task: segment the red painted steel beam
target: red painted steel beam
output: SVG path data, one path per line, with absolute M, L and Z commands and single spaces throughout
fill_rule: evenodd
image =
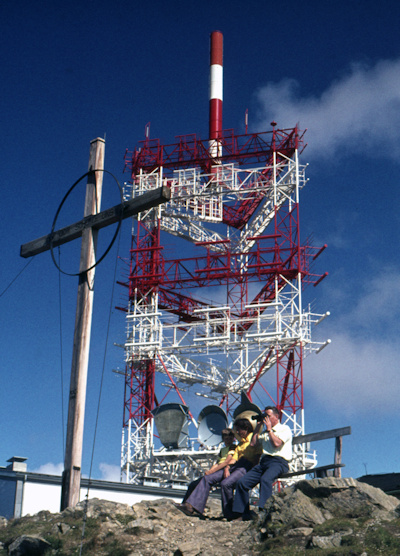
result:
M 179 137 L 179 142 L 162 146 L 158 140 L 149 140 L 139 141 L 137 146 L 133 152 L 127 150 L 125 154 L 125 170 L 130 169 L 132 179 L 142 171 L 147 172 L 152 171 L 158 167 L 171 170 L 197 166 L 209 171 L 213 162 L 212 157 L 210 157 L 208 141 L 204 141 L 193 134 Z M 221 164 L 235 162 L 241 166 L 270 161 L 274 151 L 288 157 L 292 156 L 295 149 L 304 144 L 297 127 L 288 129 L 241 135 L 237 135 L 231 130 L 222 130 L 219 135 L 219 141 L 222 147 L 222 154 L 217 158 Z

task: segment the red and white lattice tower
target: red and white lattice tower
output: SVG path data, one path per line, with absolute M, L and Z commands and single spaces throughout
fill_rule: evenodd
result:
M 138 214 L 134 224 L 129 275 L 126 284 L 129 294 L 127 322 L 125 389 L 121 467 L 125 482 L 138 482 L 141 476 L 157 475 L 160 479 L 191 478 L 196 467 L 198 471 L 207 466 L 213 451 L 198 444 L 195 414 L 212 399 L 231 415 L 243 392 L 260 407 L 272 404 L 279 406 L 283 421 L 290 425 L 295 435 L 304 434 L 303 358 L 325 345 L 311 341 L 311 326 L 325 317 L 303 306 L 302 291 L 305 284 L 317 284 L 325 275 L 312 274 L 311 263 L 322 250 L 300 242 L 299 223 L 299 194 L 306 182 L 304 165 L 299 162 L 303 134 L 297 129 L 279 129 L 273 121 L 271 131 L 240 135 L 222 128 L 222 33 L 213 31 L 211 38 L 210 107 L 209 138 L 203 141 L 195 135 L 179 136 L 175 144 L 163 145 L 146 135 L 135 150 L 126 154 L 126 167 L 131 173 L 131 183 L 125 193 L 130 198 L 164 185 L 171 189 L 171 202 Z M 188 405 L 192 431 L 187 446 L 178 450 L 168 450 L 158 445 L 151 411 L 167 400 Z M 314 454 L 299 452 L 292 466 L 315 466 Z

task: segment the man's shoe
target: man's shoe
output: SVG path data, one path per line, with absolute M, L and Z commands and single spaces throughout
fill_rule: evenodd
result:
M 229 518 L 228 517 L 228 521 L 233 522 L 238 522 L 243 521 L 243 515 L 236 512 L 233 512 Z
M 243 514 L 243 521 L 255 521 L 257 520 L 259 516 L 258 515 L 255 511 L 251 510 L 246 512 Z

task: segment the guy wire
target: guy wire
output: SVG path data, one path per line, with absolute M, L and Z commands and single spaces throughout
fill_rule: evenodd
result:
M 59 318 L 60 340 L 60 362 L 61 384 L 61 398 L 62 438 L 62 443 L 63 463 L 65 460 L 65 437 L 64 426 L 65 422 L 64 409 L 64 384 L 63 377 L 64 373 L 63 366 L 63 339 L 62 316 L 62 299 L 61 276 L 61 272 L 59 272 Z M 58 246 L 58 255 L 59 265 L 61 265 L 61 253 L 60 246 Z
M 1 292 L 0 296 L 1 298 L 11 286 L 24 271 L 29 265 L 32 261 L 33 261 L 34 257 L 32 257 L 17 274 L 11 281 L 7 287 Z

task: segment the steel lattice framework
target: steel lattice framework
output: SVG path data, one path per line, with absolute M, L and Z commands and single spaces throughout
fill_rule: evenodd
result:
M 163 402 L 168 394 L 184 404 L 191 393 L 214 399 L 230 414 L 243 392 L 263 406 L 273 402 L 282 411 L 282 420 L 290 425 L 295 435 L 304 434 L 303 358 L 324 346 L 311 340 L 311 327 L 324 317 L 302 306 L 303 285 L 316 284 L 326 275 L 313 274 L 312 263 L 322 250 L 300 242 L 299 223 L 299 193 L 306 182 L 305 167 L 298 161 L 303 137 L 297 128 L 278 130 L 274 122 L 271 132 L 238 135 L 226 130 L 219 135 L 217 160 L 210 155 L 209 140 L 203 141 L 193 135 L 179 137 L 176 143 L 166 146 L 146 137 L 133 152 L 125 153 L 126 169 L 130 171 L 131 182 L 124 193 L 131 198 L 163 185 L 172 189 L 169 203 L 139 214 L 134 227 L 129 276 L 125 284 L 128 290 L 125 391 L 121 467 L 126 482 L 138 482 L 142 476 L 157 475 L 161 482 L 174 478 L 190 478 L 209 463 L 210 451 L 196 443 L 196 433 L 185 449 L 168 451 L 163 447 L 157 449 L 151 411 Z M 292 465 L 294 469 L 299 465 L 315 466 L 316 459 L 302 451 Z M 190 412 L 194 432 L 197 424 Z M 168 256 L 178 249 L 181 256 Z

